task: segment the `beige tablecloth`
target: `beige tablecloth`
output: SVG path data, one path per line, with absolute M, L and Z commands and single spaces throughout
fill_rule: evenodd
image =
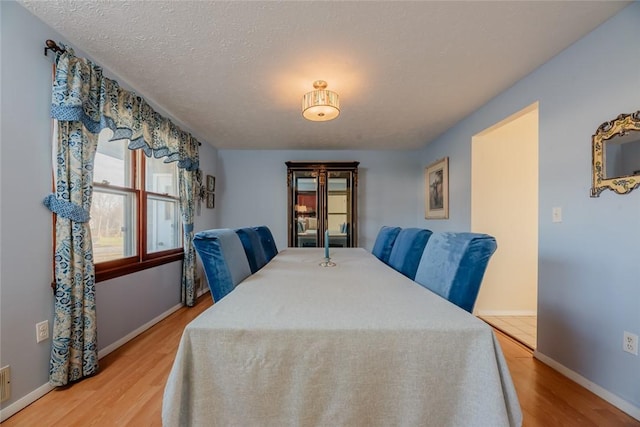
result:
M 522 415 L 508 369 L 492 329 L 483 322 L 398 273 L 362 249 L 332 249 L 331 254 L 337 267 L 321 267 L 323 249 L 304 249 L 290 248 L 281 252 L 265 267 L 245 280 L 230 294 L 203 313 L 186 327 L 165 390 L 162 413 L 164 426 L 382 426 L 493 427 L 522 425 Z

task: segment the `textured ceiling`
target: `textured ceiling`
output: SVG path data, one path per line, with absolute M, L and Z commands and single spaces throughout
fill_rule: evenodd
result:
M 408 149 L 421 147 L 599 25 L 629 3 L 612 1 L 523 1 L 319 2 L 108 1 L 21 1 L 21 4 L 68 39 L 73 47 L 83 50 L 97 62 L 117 74 L 117 79 L 169 112 L 201 140 L 219 148 L 258 149 L 290 148 L 301 149 Z M 308 122 L 301 117 L 301 98 L 318 78 L 327 81 L 330 89 L 340 94 L 341 114 L 334 122 Z

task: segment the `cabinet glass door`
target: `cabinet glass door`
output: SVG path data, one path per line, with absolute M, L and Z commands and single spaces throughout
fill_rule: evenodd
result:
M 295 202 L 294 211 L 296 227 L 295 232 L 295 247 L 318 247 L 318 217 L 317 213 L 318 203 L 317 178 L 314 177 L 312 172 L 306 171 L 296 171 L 293 176 L 294 194 L 294 198 Z
M 350 180 L 351 176 L 351 172 L 329 172 L 327 191 L 327 228 L 329 231 L 329 247 L 349 247 L 349 230 L 351 227 L 351 214 L 350 210 L 351 202 L 351 184 Z

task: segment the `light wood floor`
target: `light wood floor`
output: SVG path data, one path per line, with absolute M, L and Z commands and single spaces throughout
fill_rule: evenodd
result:
M 183 328 L 186 324 L 211 305 L 211 297 L 206 293 L 192 309 L 183 308 L 117 350 L 100 360 L 100 373 L 62 390 L 53 391 L 2 423 L 4 427 L 20 426 L 161 426 L 161 407 L 164 385 L 174 358 Z M 524 415 L 524 427 L 577 426 L 581 427 L 594 426 L 603 427 L 640 426 L 640 421 L 635 420 L 580 386 L 533 358 L 531 350 L 496 331 L 510 369 Z
M 535 350 L 537 342 L 537 316 L 478 316 L 483 320 L 490 325 L 525 345 L 530 349 Z

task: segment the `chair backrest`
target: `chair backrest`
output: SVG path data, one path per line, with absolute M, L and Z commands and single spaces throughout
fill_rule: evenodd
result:
M 472 312 L 486 268 L 490 258 L 497 248 L 496 238 L 486 234 L 472 233 L 439 232 L 432 235 L 425 248 L 414 280 L 418 283 L 469 312 Z
M 389 258 L 388 265 L 413 280 L 425 247 L 432 233 L 430 230 L 417 228 L 405 228 L 400 231 L 397 236 L 393 245 Z
M 214 302 L 218 301 L 234 289 L 242 280 L 251 275 L 249 263 L 239 236 L 232 229 L 215 229 L 195 233 L 193 243 L 202 261 L 209 286 Z
M 252 228 L 241 228 L 234 230 L 240 239 L 249 263 L 251 273 L 254 273 L 263 267 L 267 262 L 266 256 L 260 236 L 256 230 Z
M 277 255 L 278 251 L 275 241 L 271 232 L 268 227 L 263 225 L 263 226 L 252 227 L 256 230 L 260 237 L 267 262 Z
M 390 254 L 395 241 L 402 228 L 398 227 L 382 226 L 378 234 L 372 250 L 372 254 L 382 261 L 388 263 Z

